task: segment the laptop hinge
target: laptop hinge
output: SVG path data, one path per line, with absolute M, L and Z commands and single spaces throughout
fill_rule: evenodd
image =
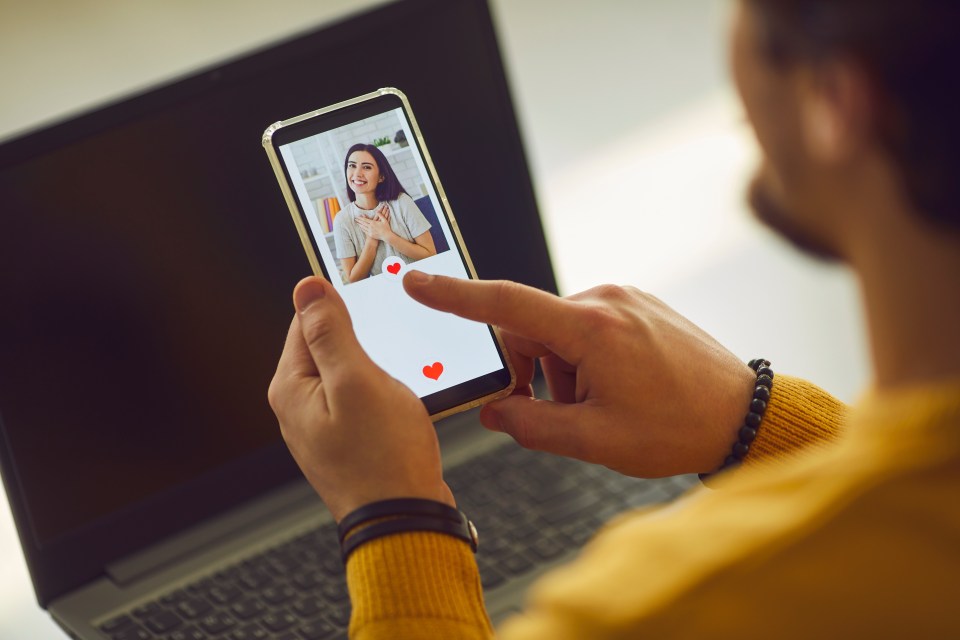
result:
M 241 507 L 206 521 L 162 542 L 111 563 L 105 567 L 105 573 L 117 585 L 124 586 L 145 578 L 159 571 L 168 569 L 173 565 L 215 548 L 226 539 L 276 521 L 279 515 L 313 505 L 323 508 L 317 496 L 305 481 L 298 481 L 261 497 Z

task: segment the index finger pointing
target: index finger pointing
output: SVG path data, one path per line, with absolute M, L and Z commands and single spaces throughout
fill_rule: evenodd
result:
M 426 274 L 412 269 L 403 279 L 404 288 L 411 297 L 424 305 L 472 320 L 498 326 L 512 333 L 544 345 L 568 362 L 577 362 L 581 354 L 577 344 L 578 326 L 574 305 L 552 294 L 510 281 L 493 281 L 471 280 Z

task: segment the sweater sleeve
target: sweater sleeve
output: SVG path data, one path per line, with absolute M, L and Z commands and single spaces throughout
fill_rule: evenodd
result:
M 353 609 L 349 636 L 358 640 L 401 640 L 417 638 L 488 639 L 493 637 L 493 630 L 485 609 L 477 565 L 468 545 L 449 536 L 430 532 L 411 532 L 377 539 L 361 546 L 352 554 L 347 566 L 347 578 Z M 846 407 L 821 389 L 800 379 L 778 375 L 768 409 L 748 460 L 752 464 L 765 460 L 785 458 L 799 449 L 823 444 L 836 438 L 841 431 Z
M 346 574 L 353 608 L 350 625 L 350 637 L 357 640 L 404 640 L 418 638 L 439 638 L 479 640 L 493 638 L 493 628 L 486 613 L 477 565 L 469 546 L 464 542 L 442 534 L 430 532 L 410 532 L 377 539 L 357 548 L 348 561 Z
M 749 454 L 744 461 L 746 466 L 773 460 L 783 460 L 800 450 L 821 447 L 837 439 L 843 431 L 848 407 L 819 387 L 799 378 L 778 374 L 775 379 L 773 390 L 765 415 Z

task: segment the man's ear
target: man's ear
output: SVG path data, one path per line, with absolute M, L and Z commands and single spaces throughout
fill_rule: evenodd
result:
M 869 143 L 869 134 L 872 128 L 874 96 L 868 77 L 860 66 L 850 61 L 838 60 L 829 62 L 803 72 L 798 80 L 800 85 L 798 94 L 801 132 L 809 155 L 826 164 L 842 164 L 860 153 Z

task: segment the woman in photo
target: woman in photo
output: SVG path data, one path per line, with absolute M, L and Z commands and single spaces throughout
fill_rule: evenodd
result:
M 384 259 L 393 256 L 407 264 L 436 254 L 435 244 L 429 230 L 431 225 L 404 189 L 383 153 L 374 145 L 359 143 L 349 148 L 344 161 L 344 171 L 350 204 L 334 219 L 334 237 L 342 274 L 347 284 L 381 273 Z

